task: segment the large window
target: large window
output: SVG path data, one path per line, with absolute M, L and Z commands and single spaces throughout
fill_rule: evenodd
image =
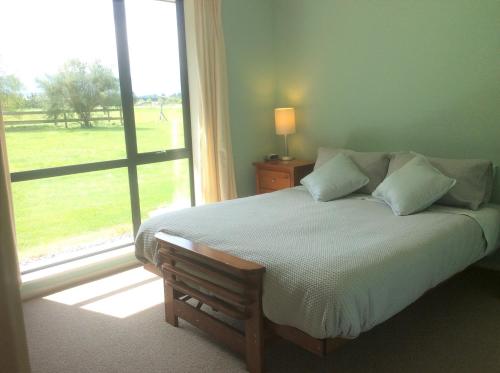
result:
M 192 164 L 190 133 L 182 1 L 135 0 L 5 0 L 0 3 L 0 92 L 13 188 L 14 209 L 21 271 L 28 272 L 48 265 L 130 245 L 142 220 L 161 212 L 193 205 Z

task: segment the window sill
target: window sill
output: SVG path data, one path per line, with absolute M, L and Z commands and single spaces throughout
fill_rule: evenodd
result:
M 22 300 L 27 300 L 49 294 L 76 285 L 141 265 L 141 263 L 135 258 L 133 246 L 115 250 L 83 259 L 34 272 L 22 276 L 21 293 Z

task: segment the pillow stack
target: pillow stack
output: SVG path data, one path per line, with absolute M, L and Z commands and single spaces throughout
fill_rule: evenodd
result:
M 369 194 L 371 194 L 384 179 L 387 173 L 389 165 L 390 157 L 390 153 L 372 152 L 358 152 L 346 149 L 318 148 L 318 155 L 313 172 L 300 181 L 309 191 L 315 200 L 320 201 L 328 201 L 340 198 L 355 192 Z
M 307 176 L 302 179 L 301 183 L 308 189 L 312 196 L 317 201 L 328 201 L 340 198 L 352 193 L 361 188 L 369 183 L 369 179 L 347 155 L 340 153 L 331 159 L 323 163 Z
M 374 197 L 384 200 L 392 209 L 396 215 L 409 215 L 426 209 L 446 194 L 455 185 L 456 180 L 443 175 L 440 171 L 433 167 L 425 157 L 421 156 L 417 156 L 385 179 L 377 188 L 373 193 Z
M 459 207 L 476 210 L 483 204 L 490 201 L 492 195 L 494 180 L 494 168 L 492 162 L 487 160 L 473 159 L 451 159 L 428 157 L 430 164 L 446 176 L 456 179 L 456 185 L 436 203 L 453 207 Z M 404 166 L 410 161 L 416 157 L 422 155 L 412 152 L 407 152 L 403 153 L 394 153 L 391 158 L 388 171 L 388 176 Z
M 366 175 L 369 179 L 369 181 L 364 187 L 359 190 L 360 193 L 371 194 L 382 181 L 383 181 L 387 174 L 390 160 L 390 154 L 381 152 L 358 152 L 347 149 L 318 148 L 318 156 L 314 168 L 315 171 L 326 162 L 339 154 L 346 154 L 356 164 L 360 171 Z
M 471 159 L 464 160 L 437 158 L 429 158 L 413 152 L 396 153 L 360 152 L 344 149 L 319 148 L 317 160 L 313 172 L 301 180 L 316 201 L 331 201 L 348 195 L 354 192 L 370 194 L 388 204 L 396 215 L 408 215 L 423 211 L 435 203 L 450 206 L 476 210 L 484 203 L 488 203 L 492 195 L 494 175 L 492 161 Z

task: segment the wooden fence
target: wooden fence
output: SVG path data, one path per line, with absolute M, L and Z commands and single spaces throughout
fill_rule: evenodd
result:
M 60 123 L 64 123 L 65 127 L 68 128 L 68 123 L 81 123 L 80 119 L 74 116 L 76 113 L 67 111 L 62 113 L 58 119 L 48 118 L 49 113 L 46 111 L 8 111 L 2 113 L 4 118 L 4 124 L 12 126 L 19 125 L 24 125 L 53 124 L 57 126 Z M 111 108 L 107 110 L 92 110 L 91 113 L 98 113 L 102 115 L 93 117 L 92 115 L 91 122 L 106 121 L 110 124 L 112 120 L 119 120 L 121 125 L 123 126 L 123 117 L 121 108 Z M 48 116 L 45 119 L 28 119 L 24 118 L 20 120 L 15 118 L 22 116 L 35 116 L 33 115 L 43 116 Z M 112 113 L 118 113 L 113 116 Z

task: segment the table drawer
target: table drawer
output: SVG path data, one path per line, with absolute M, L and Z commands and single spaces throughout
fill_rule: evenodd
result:
M 290 174 L 285 172 L 265 170 L 260 169 L 259 172 L 259 181 L 260 187 L 266 189 L 277 190 L 287 188 L 292 186 L 291 181 Z

